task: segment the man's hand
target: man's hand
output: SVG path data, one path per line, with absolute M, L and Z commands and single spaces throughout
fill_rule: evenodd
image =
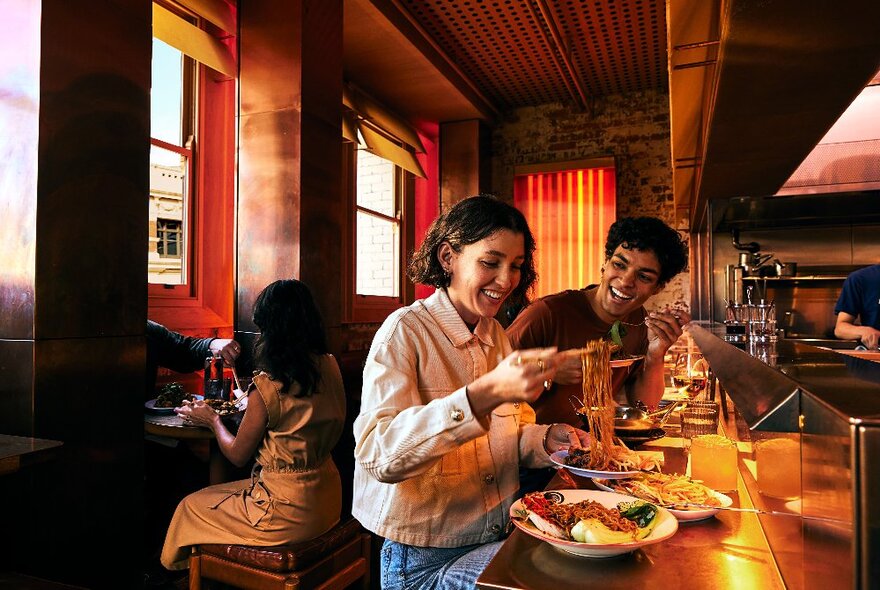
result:
M 648 341 L 647 356 L 654 359 L 662 359 L 668 349 L 676 342 L 683 332 L 682 327 L 691 322 L 691 317 L 686 311 L 680 310 L 667 310 L 660 312 L 650 312 L 644 323 L 648 330 Z
M 870 350 L 877 349 L 880 344 L 880 330 L 878 330 L 868 326 L 863 326 L 863 333 L 860 339 L 864 346 Z
M 218 339 L 211 340 L 209 347 L 214 356 L 218 355 L 222 357 L 226 364 L 230 366 L 234 365 L 235 361 L 241 353 L 241 346 L 237 341 L 230 339 Z

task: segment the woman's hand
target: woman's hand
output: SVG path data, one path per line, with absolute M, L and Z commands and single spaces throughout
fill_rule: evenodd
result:
M 550 454 L 563 449 L 567 450 L 571 448 L 583 448 L 589 446 L 589 434 L 584 431 L 567 424 L 561 423 L 551 424 L 544 439 L 545 450 Z
M 512 353 L 491 371 L 480 377 L 468 386 L 467 393 L 473 411 L 476 416 L 485 416 L 502 403 L 511 402 L 533 402 L 545 390 L 551 386 L 557 370 L 556 347 L 523 350 Z
M 175 413 L 184 420 L 184 422 L 192 425 L 206 427 L 214 430 L 215 424 L 220 421 L 220 416 L 209 406 L 203 400 L 197 400 L 193 402 L 185 400 L 183 406 L 175 409 Z
M 583 364 L 581 356 L 583 349 L 573 349 L 560 352 L 556 355 L 557 363 L 557 371 L 554 379 L 556 383 L 564 385 L 580 385 L 583 381 Z

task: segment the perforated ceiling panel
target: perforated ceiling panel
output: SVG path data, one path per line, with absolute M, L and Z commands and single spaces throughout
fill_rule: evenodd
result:
M 442 49 L 491 101 L 503 108 L 576 101 L 579 87 L 586 96 L 624 93 L 667 86 L 665 4 L 662 0 L 401 0 L 402 4 Z

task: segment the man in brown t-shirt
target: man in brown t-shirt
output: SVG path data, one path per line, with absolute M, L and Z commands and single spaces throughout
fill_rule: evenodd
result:
M 656 407 L 663 393 L 663 358 L 667 350 L 682 334 L 682 326 L 691 320 L 689 314 L 682 310 L 669 310 L 647 313 L 643 304 L 663 288 L 670 279 L 686 269 L 688 257 L 687 245 L 678 233 L 660 220 L 652 217 L 621 218 L 610 227 L 605 246 L 605 259 L 599 284 L 547 296 L 526 307 L 506 330 L 515 349 L 557 346 L 560 351 L 584 347 L 588 340 L 607 338 L 615 321 L 634 325 L 623 325 L 623 355 L 644 355 L 644 360 L 627 368 L 615 368 L 612 374 L 613 388 L 619 403 L 641 401 L 649 407 Z M 562 422 L 581 427 L 570 398 L 582 399 L 582 371 L 579 357 L 574 356 L 556 372 L 555 383 L 533 404 L 539 423 Z

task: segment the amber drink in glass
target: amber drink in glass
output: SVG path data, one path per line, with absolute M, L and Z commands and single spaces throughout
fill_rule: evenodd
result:
M 723 436 L 715 434 L 693 436 L 690 446 L 691 478 L 700 480 L 708 487 L 718 491 L 731 491 L 737 489 L 737 448 L 735 442 Z
M 800 447 L 797 441 L 784 438 L 773 438 L 756 441 L 755 446 L 756 456 L 757 482 L 760 493 L 767 496 L 788 500 L 798 498 L 800 494 L 801 477 L 800 468 Z

